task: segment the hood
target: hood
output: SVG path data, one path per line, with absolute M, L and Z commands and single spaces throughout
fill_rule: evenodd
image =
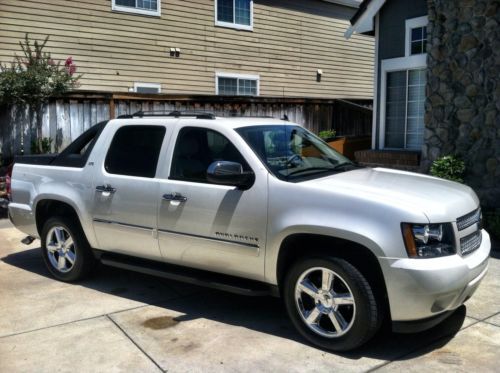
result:
M 407 208 L 424 213 L 431 223 L 448 222 L 455 221 L 459 217 L 471 212 L 479 206 L 479 201 L 473 190 L 469 187 L 455 182 L 420 174 L 384 168 L 364 168 L 337 174 L 323 178 L 304 181 L 312 187 L 345 194 L 362 199 L 376 199 L 381 203 L 395 205 L 401 208 Z

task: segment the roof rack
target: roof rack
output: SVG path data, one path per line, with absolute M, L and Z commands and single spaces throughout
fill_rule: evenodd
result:
M 188 112 L 174 111 L 167 113 L 163 111 L 139 111 L 132 114 L 127 114 L 118 116 L 117 119 L 129 119 L 137 117 L 141 118 L 146 117 L 173 117 L 177 118 L 182 117 L 194 117 L 197 119 L 214 119 L 217 117 L 213 113 L 205 112 Z

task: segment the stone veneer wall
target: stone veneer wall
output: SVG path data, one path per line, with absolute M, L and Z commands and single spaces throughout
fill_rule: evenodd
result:
M 499 208 L 500 204 L 500 0 L 428 0 L 429 12 L 428 39 L 428 51 L 427 98 L 426 103 L 424 145 L 422 153 L 422 169 L 427 170 L 432 162 L 440 156 L 454 154 L 462 158 L 466 163 L 467 170 L 466 183 L 475 189 L 480 196 L 483 205 Z

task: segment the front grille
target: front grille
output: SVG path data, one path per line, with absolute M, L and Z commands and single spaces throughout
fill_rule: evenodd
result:
M 480 247 L 482 239 L 482 235 L 481 231 L 477 231 L 473 233 L 460 239 L 460 247 L 462 255 L 466 255 L 474 251 Z
M 476 223 L 480 222 L 481 218 L 481 210 L 479 207 L 478 209 L 471 212 L 457 219 L 457 227 L 459 231 L 460 231 Z

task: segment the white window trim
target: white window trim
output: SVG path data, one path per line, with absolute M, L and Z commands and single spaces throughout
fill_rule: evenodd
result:
M 157 16 L 157 17 L 161 16 L 161 0 L 157 0 L 157 5 L 158 7 L 156 11 L 148 10 L 144 9 L 140 9 L 132 7 L 117 5 L 114 0 L 112 0 L 112 11 L 122 12 L 129 13 L 152 16 Z
M 217 26 L 236 29 L 240 30 L 253 31 L 253 26 L 254 22 L 253 17 L 254 12 L 253 9 L 253 0 L 250 1 L 250 25 L 245 25 L 234 23 L 228 22 L 218 21 L 218 0 L 214 0 L 215 22 L 215 26 Z
M 159 91 L 156 93 L 161 93 L 161 84 L 157 83 L 138 82 L 135 82 L 134 85 L 134 92 L 138 93 L 137 90 L 139 87 L 150 88 L 157 88 L 158 90 Z
M 378 90 L 379 90 L 378 86 L 379 66 L 379 13 L 375 17 L 375 53 L 374 60 L 375 58 L 374 64 L 375 68 L 374 75 L 374 100 L 372 118 L 372 149 L 376 149 L 377 120 L 377 110 L 380 110 L 378 106 L 379 105 L 378 94 Z
M 411 54 L 411 30 L 415 28 L 424 27 L 428 25 L 428 16 L 424 16 L 415 18 L 405 20 L 405 56 L 410 58 Z
M 216 90 L 216 95 L 219 95 L 219 78 L 232 78 L 241 79 L 252 80 L 256 80 L 257 84 L 256 85 L 257 92 L 257 96 L 260 96 L 260 75 L 256 75 L 242 74 L 236 73 L 216 72 L 215 80 Z M 237 95 L 240 96 L 250 96 L 248 95 Z
M 393 71 L 417 69 L 427 68 L 427 54 L 419 54 L 406 57 L 387 59 L 381 61 L 381 67 L 380 98 L 379 133 L 379 149 L 393 149 L 385 147 L 385 119 L 386 107 L 387 73 Z

